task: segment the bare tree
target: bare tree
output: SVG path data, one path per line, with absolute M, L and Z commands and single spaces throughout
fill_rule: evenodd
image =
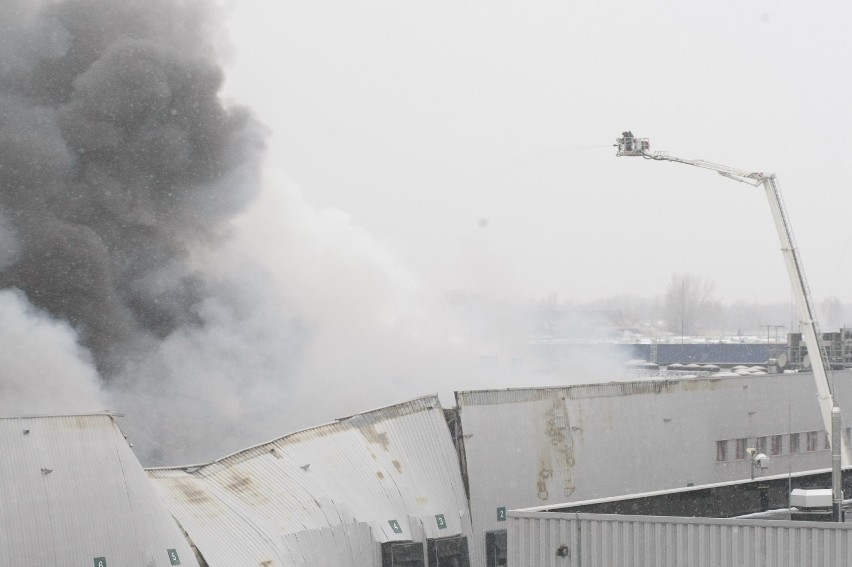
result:
M 663 319 L 668 330 L 675 333 L 686 335 L 693 335 L 709 326 L 719 324 L 720 304 L 713 298 L 714 284 L 710 279 L 690 274 L 676 274 L 672 275 L 671 281 L 663 299 Z

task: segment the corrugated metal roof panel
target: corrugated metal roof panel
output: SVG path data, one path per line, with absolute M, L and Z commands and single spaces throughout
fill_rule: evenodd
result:
M 183 565 L 197 565 L 191 549 L 160 500 L 124 437 L 109 415 L 82 415 L 78 416 L 11 418 L 0 418 L 0 443 L 4 457 L 0 462 L 0 564 L 68 566 L 94 565 L 97 558 L 104 558 L 107 565 L 150 566 L 170 566 L 169 550 L 174 550 Z
M 291 555 L 325 554 L 313 565 L 332 565 L 336 555 L 354 543 L 341 537 L 341 526 L 367 525 L 375 542 L 398 541 L 471 534 L 466 498 L 454 446 L 437 396 L 430 396 L 397 405 L 383 408 L 296 433 L 245 450 L 196 469 L 152 469 L 148 473 L 167 500 L 168 505 L 212 567 L 234 561 L 228 534 L 233 523 L 242 523 L 254 531 L 264 535 L 257 547 L 275 548 L 281 557 L 283 551 L 276 542 L 286 541 Z M 312 545 L 303 549 L 309 533 L 336 544 L 325 550 Z M 204 498 L 188 498 L 181 483 L 191 481 L 192 494 L 203 494 Z
M 286 555 L 268 534 L 274 530 L 260 523 L 260 518 L 251 518 L 248 510 L 223 490 L 206 480 L 180 470 L 157 469 L 147 473 L 174 516 L 193 543 L 204 555 L 210 565 L 265 565 L 287 565 L 284 560 Z

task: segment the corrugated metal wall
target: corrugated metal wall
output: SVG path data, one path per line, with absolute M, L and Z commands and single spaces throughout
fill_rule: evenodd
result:
M 212 567 L 230 567 L 243 564 L 367 567 L 380 564 L 379 544 L 394 541 L 414 541 L 460 535 L 470 538 L 471 530 L 465 492 L 454 446 L 437 396 L 431 396 L 361 414 L 318 427 L 298 432 L 202 466 L 183 469 L 152 469 L 147 472 L 174 515 Z
M 852 525 L 808 522 L 627 516 L 513 511 L 509 513 L 508 554 L 508 567 L 818 567 L 836 567 L 849 565 L 852 558 Z
M 14 418 L 0 418 L 0 565 L 65 567 L 92 566 L 164 567 L 177 564 L 197 567 L 197 562 L 187 542 L 156 493 L 124 437 L 109 415 L 94 415 Z
M 462 392 L 456 394 L 463 432 L 474 537 L 472 552 L 477 567 L 485 567 L 486 532 L 506 529 L 499 510 L 519 509 L 621 495 L 750 478 L 751 464 L 745 459 L 717 462 L 716 441 L 823 429 L 817 402 L 804 404 L 800 400 L 815 400 L 815 387 L 810 373 L 741 377 L 643 381 L 569 386 L 560 388 L 534 388 Z M 828 451 L 773 454 L 767 474 L 825 468 L 831 463 Z M 836 372 L 839 399 L 852 400 L 852 374 Z M 708 408 L 712 408 L 712 419 L 708 418 Z

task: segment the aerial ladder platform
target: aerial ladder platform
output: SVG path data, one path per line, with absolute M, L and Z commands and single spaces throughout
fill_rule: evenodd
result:
M 794 241 L 791 225 L 781 195 L 775 173 L 756 172 L 739 169 L 702 160 L 681 158 L 670 155 L 666 152 L 652 152 L 648 138 L 637 138 L 630 131 L 626 131 L 616 140 L 617 156 L 635 156 L 650 160 L 675 162 L 711 170 L 727 178 L 757 187 L 762 185 L 769 203 L 792 288 L 801 329 L 810 357 L 820 410 L 826 432 L 830 434 L 832 450 L 832 470 L 837 469 L 833 477 L 833 492 L 835 512 L 840 517 L 837 509 L 842 499 L 840 488 L 840 468 L 849 468 L 849 455 L 847 441 L 841 434 L 841 423 L 840 410 L 834 399 L 827 373 L 827 359 L 800 256 Z

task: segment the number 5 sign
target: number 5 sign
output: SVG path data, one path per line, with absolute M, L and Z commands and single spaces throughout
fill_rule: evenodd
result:
M 96 557 L 98 558 L 94 558 L 94 567 L 107 567 L 107 565 L 105 557 Z
M 175 549 L 168 549 L 167 552 L 170 562 L 171 565 L 180 565 L 180 561 L 177 553 Z

